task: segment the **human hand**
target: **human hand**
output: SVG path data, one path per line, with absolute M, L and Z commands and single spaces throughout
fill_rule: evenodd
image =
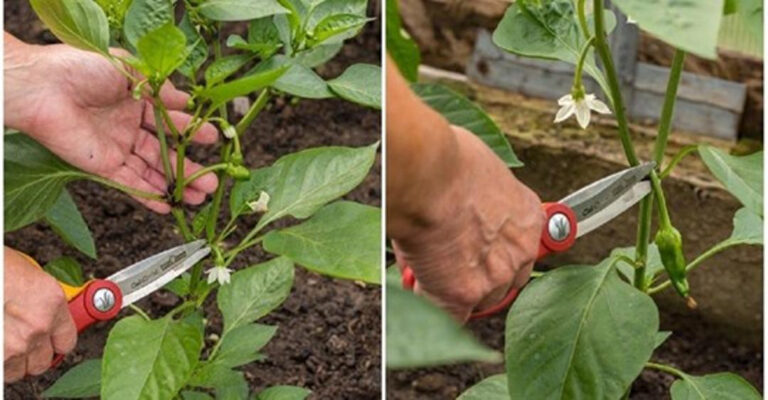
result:
M 5 125 L 27 133 L 51 151 L 75 167 L 141 191 L 164 195 L 168 189 L 162 164 L 160 144 L 153 132 L 155 125 L 152 107 L 149 100 L 133 100 L 130 82 L 103 56 L 64 45 L 37 46 L 25 44 L 5 33 Z M 172 121 L 181 131 L 193 118 L 184 112 L 189 96 L 167 83 L 161 93 L 161 99 L 168 109 Z M 183 198 L 188 204 L 200 204 L 218 185 L 217 177 L 212 173 L 199 178 L 186 187 Z M 205 124 L 193 139 L 198 143 L 213 144 L 218 136 L 216 128 L 210 124 Z M 158 201 L 136 198 L 155 212 L 166 213 L 170 211 L 170 205 Z M 199 164 L 186 160 L 185 167 L 187 176 L 202 168 Z M 175 160 L 175 152 L 169 151 L 171 160 Z
M 443 191 L 430 198 L 429 214 L 419 219 L 420 223 L 408 229 L 408 236 L 396 238 L 393 242 L 399 265 L 407 264 L 413 269 L 417 282 L 415 292 L 426 296 L 451 313 L 460 321 L 466 321 L 473 310 L 488 308 L 499 302 L 511 288 L 520 288 L 527 282 L 537 256 L 544 216 L 538 196 L 514 177 L 500 159 L 474 135 L 459 127 L 453 127 L 458 145 L 457 174 Z
M 15 250 L 5 247 L 4 256 L 4 378 L 6 382 L 14 382 L 28 375 L 40 375 L 51 366 L 54 354 L 66 354 L 74 348 L 77 340 L 76 327 L 70 314 L 63 290 L 56 280 L 36 266 Z

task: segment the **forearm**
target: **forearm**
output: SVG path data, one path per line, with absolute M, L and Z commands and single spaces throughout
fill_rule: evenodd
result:
M 4 31 L 4 126 L 23 131 L 29 131 L 35 114 L 39 111 L 35 103 L 39 97 L 36 92 L 37 88 L 46 77 L 37 75 L 33 72 L 39 67 L 40 59 L 37 54 L 40 46 L 27 44 Z
M 410 89 L 407 83 L 398 72 L 395 64 L 388 58 L 387 89 L 387 126 L 386 130 L 387 156 L 387 228 L 389 237 L 396 238 L 407 236 L 415 227 L 432 225 L 431 209 L 434 205 L 436 196 L 444 193 L 459 172 L 459 145 L 451 126 L 443 117 L 420 100 Z

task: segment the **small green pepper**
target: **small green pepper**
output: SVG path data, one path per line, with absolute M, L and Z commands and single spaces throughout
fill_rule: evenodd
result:
M 686 275 L 686 261 L 682 249 L 682 237 L 680 233 L 674 226 L 669 225 L 660 228 L 655 237 L 655 242 L 659 250 L 664 267 L 676 291 L 684 298 L 689 299 L 689 294 L 690 290 Z
M 238 180 L 246 180 L 250 178 L 250 171 L 245 167 L 241 165 L 230 163 L 226 169 L 226 173 L 230 176 Z

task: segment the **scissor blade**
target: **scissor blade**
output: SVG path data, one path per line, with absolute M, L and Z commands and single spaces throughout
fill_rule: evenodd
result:
M 160 288 L 183 273 L 210 253 L 210 248 L 206 246 L 203 239 L 173 248 L 152 256 L 121 270 L 106 279 L 116 283 L 120 288 L 123 294 L 123 307 L 126 307 Z
M 560 201 L 570 207 L 574 212 L 580 228 L 582 222 L 609 208 L 613 209 L 612 204 L 622 199 L 624 195 L 632 190 L 636 184 L 646 179 L 655 166 L 655 163 L 651 162 L 623 170 L 593 183 L 573 193 Z M 611 216 L 614 217 L 622 212 L 619 212 Z
M 651 186 L 649 181 L 644 181 L 635 184 L 618 199 L 600 211 L 591 215 L 588 219 L 580 220 L 577 224 L 577 238 L 582 236 L 594 230 L 610 221 L 634 205 L 651 192 Z

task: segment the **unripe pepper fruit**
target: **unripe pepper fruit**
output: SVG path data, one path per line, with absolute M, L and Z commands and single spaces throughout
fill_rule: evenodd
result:
M 689 299 L 690 290 L 686 275 L 686 261 L 682 249 L 682 237 L 679 231 L 675 227 L 670 225 L 660 227 L 654 239 L 660 253 L 662 262 L 671 282 L 678 294 L 684 298 Z

